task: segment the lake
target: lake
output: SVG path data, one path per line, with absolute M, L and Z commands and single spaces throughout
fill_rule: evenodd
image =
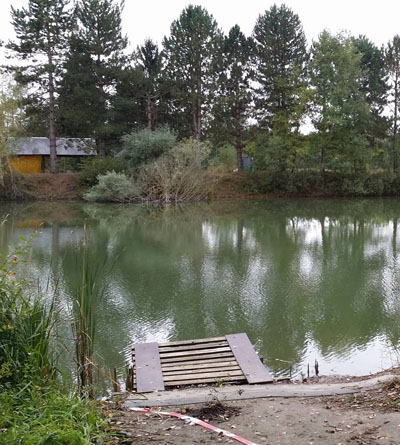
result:
M 307 363 L 312 370 L 316 359 L 322 374 L 369 374 L 400 363 L 400 284 L 398 219 L 400 215 L 400 199 L 345 200 L 281 200 L 264 201 L 225 201 L 159 208 L 136 205 L 97 205 L 73 202 L 2 204 L 0 209 L 4 222 L 0 237 L 0 250 L 5 253 L 22 236 L 27 237 L 38 229 L 42 233 L 34 239 L 30 265 L 30 277 L 50 296 L 56 293 L 63 317 L 67 320 L 71 304 L 71 288 L 79 273 L 68 252 L 83 236 L 85 229 L 90 235 L 90 247 L 100 259 L 106 257 L 111 266 L 103 277 L 106 293 L 97 308 L 98 321 L 96 342 L 99 361 L 110 368 L 122 365 L 129 354 L 130 345 L 135 342 L 178 340 L 219 336 L 229 333 L 246 332 L 272 374 L 279 376 L 306 374 Z M 69 350 L 68 323 L 64 323 L 63 342 Z

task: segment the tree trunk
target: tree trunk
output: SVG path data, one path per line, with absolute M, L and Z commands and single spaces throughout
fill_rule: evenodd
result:
M 243 171 L 244 169 L 243 162 L 242 147 L 243 149 L 242 138 L 241 124 L 240 122 L 241 116 L 240 105 L 236 106 L 235 115 L 235 125 L 236 129 L 235 134 L 235 141 L 237 160 L 237 168 L 239 172 Z
M 323 173 L 324 171 L 325 154 L 325 150 L 323 146 L 320 151 L 320 172 Z
M 398 110 L 398 106 L 399 84 L 398 74 L 397 71 L 395 76 L 394 95 L 394 111 L 393 134 L 392 150 L 393 162 L 393 173 L 397 173 L 398 169 L 398 165 L 397 142 L 397 128 Z
M 193 112 L 193 122 L 194 138 L 198 141 L 200 141 L 201 137 L 201 102 L 200 98 L 196 97 Z
M 100 93 L 98 98 L 99 106 L 99 112 L 101 112 L 104 118 L 106 107 L 106 101 L 105 96 L 103 79 L 100 73 L 101 59 L 101 55 L 97 53 L 96 67 L 97 65 L 97 76 L 98 86 Z M 98 147 L 99 157 L 104 159 L 105 155 L 105 142 L 103 137 L 99 137 L 95 140 Z M 106 125 L 104 121 L 100 123 L 102 126 Z
M 49 91 L 49 131 L 50 153 L 50 167 L 51 173 L 57 173 L 57 163 L 56 140 L 55 117 L 55 96 L 54 98 L 55 91 L 53 71 L 53 63 L 51 49 L 49 46 L 47 53 L 48 57 L 49 71 L 49 83 L 48 87 Z
M 201 95 L 202 91 L 201 90 L 201 73 L 201 68 L 198 68 L 198 72 L 196 82 L 195 94 L 193 107 L 193 123 L 194 137 L 197 141 L 201 141 L 201 102 L 202 104 Z
M 147 126 L 148 130 L 153 130 L 153 122 L 152 103 L 151 96 L 149 95 L 147 95 L 146 102 L 146 108 L 147 122 Z

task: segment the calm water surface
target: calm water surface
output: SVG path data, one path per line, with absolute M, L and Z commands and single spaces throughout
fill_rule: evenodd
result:
M 101 361 L 111 367 L 121 365 L 129 353 L 129 345 L 135 342 L 160 341 L 219 336 L 227 333 L 246 332 L 274 375 L 305 372 L 308 362 L 312 367 L 316 358 L 323 374 L 341 373 L 364 374 L 397 364 L 400 359 L 400 284 L 398 219 L 400 215 L 400 200 L 382 200 L 289 200 L 242 202 L 220 202 L 161 208 L 137 206 L 92 205 L 77 203 L 41 203 L 0 206 L 1 217 L 8 216 L 0 238 L 0 249 L 4 252 L 22 236 L 27 236 L 40 226 L 41 236 L 34 241 L 31 272 L 50 295 L 58 285 L 61 308 L 67 315 L 71 302 L 70 291 L 80 273 L 67 251 L 83 236 L 84 226 L 90 231 L 91 247 L 99 258 L 107 256 L 114 265 L 111 273 L 103 277 L 107 290 L 105 298 L 98 306 L 97 346 Z

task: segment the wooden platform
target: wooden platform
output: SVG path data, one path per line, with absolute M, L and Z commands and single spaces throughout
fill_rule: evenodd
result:
M 130 374 L 131 381 L 129 386 L 137 392 L 146 392 L 159 391 L 175 386 L 230 382 L 245 383 L 268 383 L 273 381 L 273 377 L 266 370 L 251 344 L 246 333 L 240 333 L 213 338 L 179 341 L 164 343 L 147 343 L 134 345 L 132 353 L 133 366 Z

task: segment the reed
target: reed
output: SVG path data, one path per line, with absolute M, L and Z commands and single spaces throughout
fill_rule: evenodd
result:
M 104 275 L 107 264 L 107 257 L 100 259 L 91 248 L 89 234 L 85 227 L 84 236 L 80 243 L 72 249 L 73 261 L 75 265 L 79 279 L 74 282 L 72 286 L 72 323 L 76 358 L 78 382 L 78 387 L 81 394 L 93 398 L 95 350 L 95 341 L 97 322 L 97 308 L 103 297 L 106 289 L 102 279 Z
M 29 282 L 19 278 L 20 273 L 17 264 L 25 261 L 29 251 L 29 243 L 24 241 L 10 253 L 3 257 L 0 266 L 0 384 L 20 382 L 26 378 L 32 381 L 36 381 L 42 384 L 55 376 L 56 368 L 51 348 L 51 336 L 56 320 L 56 313 L 54 299 L 47 306 L 40 293 L 35 293 L 30 290 Z

